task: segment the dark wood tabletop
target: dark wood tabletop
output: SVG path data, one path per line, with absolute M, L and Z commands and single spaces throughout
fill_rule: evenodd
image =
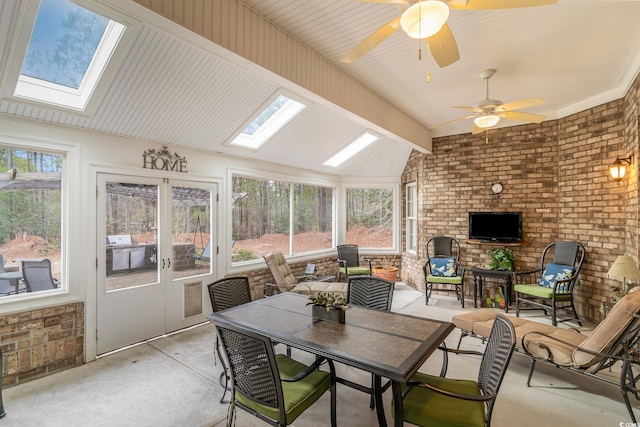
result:
M 311 306 L 306 306 L 307 296 L 291 293 L 284 293 L 215 313 L 208 316 L 214 323 L 218 319 L 239 325 L 277 341 L 372 373 L 377 376 L 376 381 L 379 390 L 380 376 L 392 380 L 393 398 L 399 403 L 401 398 L 400 384 L 407 381 L 436 349 L 454 328 L 452 323 L 401 314 L 380 311 L 354 306 L 347 310 L 345 324 L 314 320 L 311 314 Z M 376 394 L 376 406 L 380 425 L 386 425 L 383 409 L 381 391 Z M 396 425 L 402 425 L 402 405 L 394 404 Z

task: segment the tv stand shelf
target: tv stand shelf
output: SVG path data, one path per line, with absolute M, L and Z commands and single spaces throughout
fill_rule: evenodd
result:
M 526 246 L 526 242 L 503 242 L 484 240 L 470 239 L 466 239 L 462 242 L 474 245 L 500 246 L 507 247 L 513 247 Z

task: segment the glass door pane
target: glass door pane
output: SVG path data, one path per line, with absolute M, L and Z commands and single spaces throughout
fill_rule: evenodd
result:
M 105 220 L 106 240 L 105 244 L 106 268 L 105 288 L 107 292 L 149 284 L 158 283 L 157 245 L 158 241 L 157 231 L 158 215 L 158 185 L 124 183 L 118 182 L 106 182 Z
M 172 264 L 171 269 L 172 279 L 177 279 L 211 273 L 212 250 L 211 237 L 211 207 L 212 193 L 211 189 L 186 186 L 172 186 L 172 209 L 171 213 L 172 219 Z

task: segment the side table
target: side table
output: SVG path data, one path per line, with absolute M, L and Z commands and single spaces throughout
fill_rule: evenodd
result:
M 505 312 L 507 312 L 512 301 L 511 295 L 512 291 L 512 271 L 508 270 L 501 270 L 485 269 L 477 267 L 472 267 L 470 270 L 473 276 L 474 308 L 477 308 L 477 300 L 478 294 L 482 295 L 483 278 L 496 278 L 504 280 L 503 291 L 505 299 Z

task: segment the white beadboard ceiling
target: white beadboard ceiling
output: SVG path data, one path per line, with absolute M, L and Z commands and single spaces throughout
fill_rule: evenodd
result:
M 137 37 L 94 114 L 84 116 L 4 98 L 0 102 L 0 113 L 223 154 L 251 158 L 345 176 L 399 177 L 414 145 L 403 135 L 393 135 L 394 119 L 404 117 L 422 127 L 428 140 L 430 126 L 465 115 L 464 110 L 452 109 L 452 105 L 472 105 L 485 98 L 485 86 L 478 73 L 484 68 L 498 69 L 490 84 L 490 97 L 508 102 L 531 97 L 543 97 L 548 103 L 523 110 L 556 119 L 623 96 L 636 75 L 640 64 L 640 1 L 561 0 L 555 5 L 533 8 L 490 11 L 452 11 L 448 22 L 458 43 L 461 60 L 441 70 L 434 61 L 417 60 L 418 44 L 400 30 L 354 64 L 342 64 L 338 60 L 367 35 L 401 13 L 396 5 L 345 0 L 215 0 L 208 6 L 208 0 L 135 0 L 87 0 L 122 11 L 143 23 Z M 326 92 L 283 82 L 281 77 L 264 72 L 271 66 L 250 66 L 206 47 L 212 43 L 195 34 L 185 35 L 185 29 L 173 31 L 175 25 L 147 10 L 161 3 L 160 12 L 188 28 L 197 19 L 198 7 L 217 7 L 220 3 L 236 3 L 249 9 L 293 39 L 331 65 L 331 71 L 348 77 L 391 107 L 388 121 L 358 117 L 354 112 L 325 100 Z M 252 151 L 226 145 L 270 97 L 280 89 L 308 102 L 309 106 L 260 150 Z M 29 0 L 0 0 L 0 57 L 5 65 L 15 56 L 11 49 L 22 6 Z M 361 155 L 336 170 L 320 165 L 367 129 L 372 129 L 383 137 Z M 471 119 L 431 130 L 433 136 L 471 132 Z M 237 43 L 250 41 L 231 25 L 225 29 Z M 293 67 L 297 64 L 273 64 L 273 69 Z M 500 126 L 512 126 L 520 123 L 503 119 Z M 223 30 L 202 28 L 203 36 Z M 431 83 L 426 83 L 427 70 L 431 71 Z

